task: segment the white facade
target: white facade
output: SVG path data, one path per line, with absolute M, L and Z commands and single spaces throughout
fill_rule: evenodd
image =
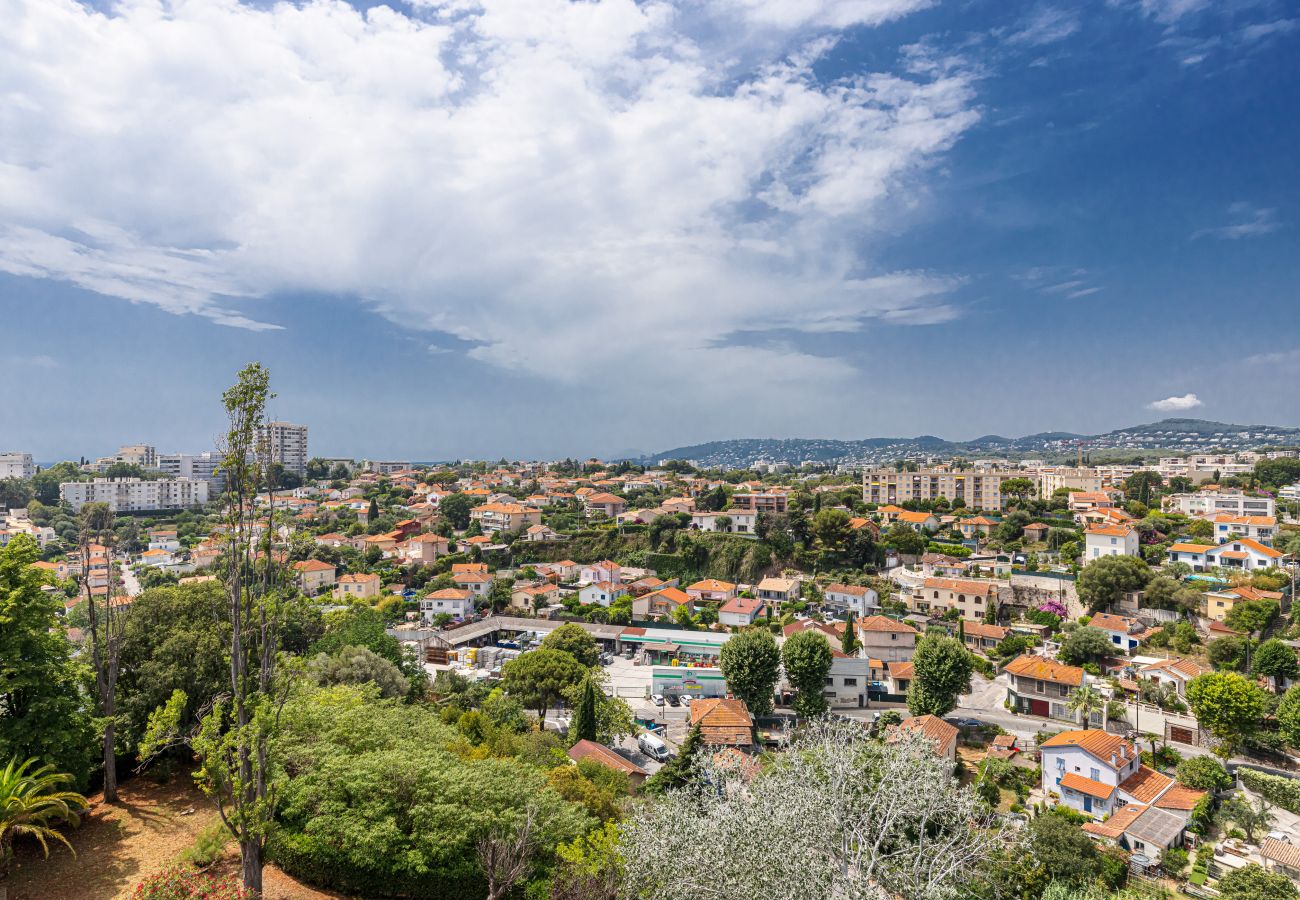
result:
M 847 610 L 854 612 L 858 617 L 875 614 L 880 608 L 879 598 L 876 591 L 866 587 L 842 585 L 829 585 L 823 593 L 824 602 L 830 606 Z
M 32 454 L 17 452 L 0 452 L 0 479 L 28 479 L 33 477 L 35 473 L 35 467 Z
M 207 482 L 182 479 L 149 481 L 133 478 L 117 479 L 97 478 L 89 482 L 69 482 L 60 485 L 60 496 L 76 511 L 88 503 L 105 502 L 113 512 L 124 512 L 181 509 L 204 504 L 208 501 L 208 486 Z
M 1060 794 L 1059 802 L 1086 815 L 1103 818 L 1115 810 L 1119 785 L 1140 767 L 1140 757 L 1135 755 L 1125 760 L 1100 759 L 1079 746 L 1048 747 L 1040 746 L 1041 758 L 1042 786 L 1045 793 Z M 1113 789 L 1112 795 L 1106 798 L 1094 797 L 1061 785 L 1061 781 L 1070 773 Z
M 1256 497 L 1237 492 L 1197 492 L 1171 495 L 1162 502 L 1165 509 L 1180 512 L 1191 517 L 1209 517 L 1221 514 L 1227 514 L 1237 516 L 1276 516 L 1276 501 L 1270 497 Z
M 266 442 L 270 462 L 280 463 L 287 470 L 304 477 L 308 458 L 308 426 L 277 421 L 268 423 L 262 428 L 259 438 Z
M 218 471 L 224 456 L 211 450 L 200 454 L 163 454 L 158 457 L 158 468 L 171 477 L 207 482 L 213 491 L 220 491 L 224 484 L 224 474 Z
M 1105 556 L 1121 555 L 1140 556 L 1138 532 L 1134 528 L 1124 525 L 1090 527 L 1085 534 L 1085 561 L 1090 561 Z

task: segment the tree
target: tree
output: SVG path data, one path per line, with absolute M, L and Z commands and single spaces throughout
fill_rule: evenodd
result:
M 600 649 L 595 639 L 577 623 L 570 622 L 563 625 L 549 633 L 541 642 L 541 647 L 566 652 L 584 666 L 589 667 L 598 665 L 600 660 Z
M 1279 704 L 1276 715 L 1278 721 L 1280 734 L 1287 744 L 1293 747 L 1300 747 L 1300 685 L 1294 685 L 1286 691 Z
M 844 626 L 844 630 L 841 641 L 841 651 L 845 654 L 850 656 L 854 655 L 858 646 L 856 635 L 855 620 L 853 612 L 849 611 L 846 616 Z
M 825 682 L 834 660 L 829 643 L 824 633 L 818 630 L 806 630 L 794 634 L 787 638 L 782 648 L 782 656 L 786 678 L 796 692 L 793 704 L 796 713 L 806 718 L 825 712 L 827 705 L 824 695 Z
M 1125 495 L 1128 500 L 1138 502 L 1148 507 L 1163 485 L 1163 480 L 1159 473 L 1152 470 L 1143 469 L 1126 478 L 1124 486 Z
M 546 713 L 556 701 L 562 697 L 565 688 L 579 683 L 589 670 L 568 652 L 543 647 L 523 654 L 507 663 L 503 668 L 503 684 L 509 694 L 516 697 L 527 707 L 536 711 L 544 729 Z
M 470 498 L 464 494 L 457 493 L 443 498 L 439 504 L 439 511 L 452 525 L 458 531 L 466 529 L 470 523 L 470 514 L 473 504 Z
M 1092 714 L 1105 708 L 1105 701 L 1098 692 L 1088 685 L 1084 684 L 1075 690 L 1072 694 L 1067 705 L 1068 710 L 1077 716 L 1080 723 L 1086 728 L 1091 727 L 1090 723 Z
M 1183 758 L 1177 765 L 1176 772 L 1177 781 L 1196 790 L 1215 791 L 1224 790 L 1232 786 L 1233 779 L 1221 762 L 1209 755 Z
M 573 743 L 583 740 L 595 741 L 597 736 L 597 707 L 598 703 L 597 690 L 590 672 L 583 680 L 579 688 L 578 699 L 573 708 L 569 731 L 569 739 Z
M 476 845 L 477 859 L 488 880 L 487 900 L 501 900 L 531 869 L 534 850 L 536 809 L 531 806 L 527 809 L 523 822 L 509 832 L 498 829 L 481 838 Z
M 346 646 L 331 654 L 320 653 L 308 662 L 307 676 L 318 685 L 352 684 L 357 685 L 371 683 L 378 687 L 381 698 L 401 698 L 408 694 L 410 687 L 406 674 L 396 665 L 366 647 Z
M 1248 842 L 1254 843 L 1256 834 L 1268 831 L 1273 821 L 1272 806 L 1262 796 L 1253 804 L 1243 795 L 1239 793 L 1233 795 L 1223 806 L 1221 810 L 1222 817 L 1240 827 L 1245 834 Z
M 886 533 L 881 542 L 885 546 L 896 550 L 899 554 L 916 556 L 925 553 L 927 542 L 925 537 L 902 523 L 897 523 Z
M 0 479 L 0 507 L 7 509 L 26 508 L 33 497 L 32 486 L 25 480 L 17 478 Z
M 1225 617 L 1224 624 L 1233 629 L 1251 634 L 1264 631 L 1275 621 L 1280 611 L 1279 602 L 1269 599 L 1261 599 L 1236 603 Z
M 908 709 L 914 715 L 944 715 L 956 707 L 959 696 L 969 691 L 973 665 L 970 654 L 959 641 L 942 635 L 930 634 L 920 638 L 912 660 L 914 675 L 907 695 Z
M 1195 611 L 1200 601 L 1200 594 L 1193 589 L 1185 586 L 1175 579 L 1164 576 L 1158 576 L 1152 578 L 1145 587 L 1143 597 L 1143 605 L 1159 609 Z
M 1188 527 L 1188 534 L 1193 538 L 1206 541 L 1212 541 L 1214 529 L 1213 524 L 1207 519 L 1197 519 L 1192 521 Z
M 103 798 L 106 803 L 117 802 L 116 742 L 117 712 L 117 683 L 120 671 L 121 651 L 127 621 L 132 605 L 113 602 L 116 576 L 114 564 L 114 515 L 106 503 L 90 503 L 83 507 L 80 514 L 81 593 L 87 604 L 92 667 L 94 672 L 100 718 L 104 724 L 101 747 L 103 770 Z M 91 543 L 104 545 L 107 569 L 104 597 L 100 598 L 91 582 L 92 564 Z
M 77 825 L 80 811 L 88 808 L 89 804 L 81 794 L 65 789 L 73 783 L 72 775 L 57 772 L 52 765 L 40 765 L 34 757 L 20 763 L 14 756 L 0 773 L 0 895 L 10 868 L 15 837 L 24 837 L 37 840 L 47 857 L 49 841 L 56 841 L 72 849 L 65 837 L 53 825 L 65 823 Z
M 236 384 L 222 395 L 229 423 L 220 471 L 225 475 L 225 582 L 231 627 L 230 666 L 231 694 L 215 701 L 192 745 L 201 762 L 199 773 L 205 792 L 214 799 L 222 821 L 240 846 L 242 886 L 256 896 L 261 894 L 265 842 L 276 812 L 277 793 L 270 745 L 278 729 L 279 712 L 287 696 L 288 679 L 276 679 L 278 593 L 283 575 L 271 551 L 274 532 L 274 492 L 266 514 L 264 552 L 259 565 L 255 527 L 262 525 L 253 499 L 265 485 L 264 467 L 269 455 L 262 433 L 267 401 L 272 398 L 268 371 L 258 363 L 250 363 L 239 372 Z
M 1089 662 L 1093 662 L 1111 655 L 1115 652 L 1115 646 L 1102 630 L 1089 626 L 1082 626 L 1069 633 L 1062 642 L 1057 658 L 1069 665 L 1081 665 Z
M 812 530 L 819 545 L 824 552 L 836 554 L 844 550 L 850 536 L 850 515 L 844 511 L 837 509 L 823 509 L 814 516 Z
M 1100 862 L 1096 847 L 1086 833 L 1060 815 L 1044 814 L 1035 818 L 1030 826 L 1030 840 L 1033 856 L 1052 880 L 1078 884 L 1088 883 L 1100 873 Z
M 1218 668 L 1224 668 L 1239 671 L 1245 667 L 1250 640 L 1242 636 L 1230 635 L 1211 641 L 1207 646 L 1207 655 L 1211 663 Z
M 938 758 L 923 741 L 908 736 L 894 743 L 874 741 L 858 723 L 822 718 L 801 729 L 778 764 L 750 781 L 737 767 L 710 766 L 704 790 L 673 790 L 649 803 L 621 825 L 626 896 L 710 900 L 736 900 L 759 897 L 810 900 L 850 897 L 947 897 L 964 893 L 971 873 L 1006 847 L 1014 854 L 1023 848 L 1021 837 L 953 778 L 947 760 Z
M 1258 864 L 1252 863 L 1237 869 L 1233 869 L 1224 874 L 1214 885 L 1221 900 L 1292 900 L 1300 896 L 1300 892 L 1286 875 L 1280 872 L 1269 872 Z
M 1273 678 L 1277 689 L 1280 689 L 1284 681 L 1295 679 L 1300 672 L 1295 651 L 1279 639 L 1274 638 L 1263 642 L 1254 653 L 1252 672 L 1256 677 L 1265 676 Z
M 1140 559 L 1126 555 L 1103 556 L 1088 563 L 1080 572 L 1077 580 L 1076 587 L 1079 598 L 1093 611 L 1099 610 L 1119 601 L 1124 594 L 1144 589 L 1151 577 L 1151 569 Z
M 1003 496 L 1017 501 L 1021 503 L 1038 492 L 1037 487 L 1033 480 L 1026 478 L 1011 478 L 1002 482 L 1000 489 Z
M 779 674 L 781 656 L 770 630 L 751 629 L 735 635 L 721 645 L 719 665 L 730 691 L 744 702 L 753 715 L 769 715 L 772 711 L 774 691 Z
M 1220 673 L 1201 674 L 1189 682 L 1186 691 L 1188 703 L 1202 728 L 1206 728 L 1223 742 L 1223 749 L 1226 753 L 1257 728 L 1266 711 L 1268 703 L 1266 694 L 1253 682 L 1237 673 Z
M 20 758 L 34 757 L 72 775 L 77 785 L 86 784 L 93 741 L 91 722 L 81 688 L 83 670 L 72 657 L 72 649 L 59 622 L 58 611 L 62 605 L 55 595 L 41 590 L 46 577 L 31 565 L 39 558 L 35 540 L 21 533 L 0 549 L 0 747 Z

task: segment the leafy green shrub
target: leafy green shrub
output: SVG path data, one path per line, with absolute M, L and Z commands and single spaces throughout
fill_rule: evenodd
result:
M 180 869 L 169 869 L 150 876 L 137 885 L 131 896 L 131 900 L 206 900 L 244 900 L 249 897 L 234 875 L 219 879 L 204 873 L 187 872 Z
M 200 869 L 205 869 L 221 858 L 228 843 L 232 839 L 229 831 L 218 817 L 196 835 L 194 843 L 181 854 L 181 860 Z
M 1176 876 L 1186 869 L 1188 862 L 1188 856 L 1187 851 L 1181 848 L 1174 847 L 1165 851 L 1162 858 L 1162 865 L 1166 872 L 1172 876 Z
M 1245 768 L 1239 768 L 1237 774 L 1242 784 L 1252 791 L 1259 794 L 1272 803 L 1292 813 L 1300 814 L 1300 782 L 1285 777 L 1269 775 Z

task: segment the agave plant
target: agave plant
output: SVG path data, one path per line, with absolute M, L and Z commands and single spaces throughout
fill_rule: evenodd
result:
M 14 757 L 0 773 L 0 883 L 7 877 L 13 854 L 13 840 L 20 836 L 34 838 L 48 857 L 50 840 L 58 841 L 73 850 L 65 837 L 52 826 L 64 823 L 75 825 L 79 822 L 79 813 L 90 805 L 80 793 L 62 789 L 72 782 L 72 776 L 57 772 L 52 765 L 38 766 L 38 760 L 31 758 L 21 763 Z

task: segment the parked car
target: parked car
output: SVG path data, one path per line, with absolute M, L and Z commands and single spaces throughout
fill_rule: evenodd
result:
M 654 705 L 662 707 L 665 702 L 664 696 L 660 694 L 652 694 L 649 699 Z
M 675 694 L 669 694 L 667 697 L 667 701 L 670 706 L 677 707 L 681 706 L 681 701 L 679 696 Z
M 692 697 L 688 694 L 680 695 L 680 702 L 682 706 L 689 708 L 692 700 Z
M 611 664 L 613 660 L 612 654 L 608 653 L 602 653 L 600 656 L 600 664 L 607 666 Z
M 657 736 L 647 733 L 639 736 L 638 741 L 638 746 L 642 753 L 659 762 L 665 761 L 669 756 L 667 745 Z

